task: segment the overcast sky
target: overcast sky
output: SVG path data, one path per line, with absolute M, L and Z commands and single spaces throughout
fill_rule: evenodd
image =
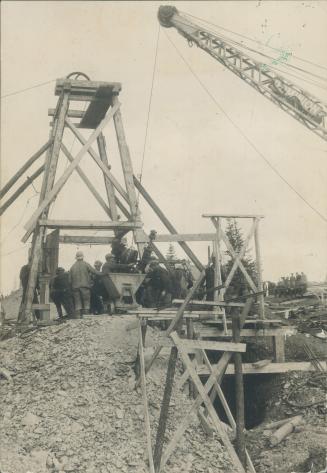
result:
M 200 49 L 188 47 L 187 41 L 173 29 L 161 29 L 143 169 L 143 184 L 180 232 L 196 233 L 212 231 L 211 223 L 202 217 L 203 213 L 250 213 L 266 215 L 261 224 L 260 237 L 265 279 L 276 280 L 279 276 L 297 271 L 305 271 L 311 280 L 324 280 L 327 273 L 327 223 L 297 196 L 271 169 L 226 117 L 222 110 L 228 115 L 286 180 L 319 212 L 327 218 L 327 143 L 267 100 Z M 140 174 L 158 30 L 157 9 L 162 2 L 26 2 L 4 1 L 1 5 L 2 96 L 65 76 L 75 70 L 82 70 L 94 80 L 122 82 L 120 98 L 126 134 L 136 174 Z M 170 2 L 181 10 L 238 33 L 289 52 L 326 68 L 327 38 L 327 2 L 232 2 Z M 2 98 L 1 131 L 1 185 L 5 183 L 26 160 L 47 141 L 50 121 L 46 111 L 57 103 L 53 83 Z M 36 208 L 41 182 L 39 178 L 3 215 L 1 229 L 1 287 L 4 294 L 17 285 L 20 266 L 27 260 L 27 246 L 20 241 L 25 232 L 23 226 Z M 105 219 L 104 214 L 74 173 L 56 201 L 50 218 Z M 105 133 L 113 172 L 121 179 L 117 149 L 110 125 Z M 104 194 L 103 179 L 89 156 L 84 156 L 81 166 Z M 141 209 L 146 233 L 153 228 L 163 231 L 152 212 L 141 200 Z M 67 246 L 60 251 L 60 263 L 67 268 L 73 263 L 76 246 Z M 83 249 L 89 262 L 103 258 L 108 248 L 87 248 Z M 212 99 L 190 72 L 168 40 L 168 35 L 212 96 Z M 289 58 L 293 63 L 318 75 L 327 75 L 327 70 Z M 326 102 L 326 81 L 324 89 L 305 83 L 306 88 Z M 80 148 L 67 131 L 65 141 L 74 156 Z M 206 262 L 206 245 L 192 245 L 202 261 Z M 62 156 L 57 177 L 67 165 Z

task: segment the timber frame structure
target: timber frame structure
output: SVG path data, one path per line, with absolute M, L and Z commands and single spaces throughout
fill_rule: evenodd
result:
M 138 203 L 137 192 L 141 195 L 170 233 L 157 235 L 151 246 L 159 261 L 166 265 L 166 261 L 156 244 L 160 242 L 177 242 L 200 272 L 205 268 L 186 242 L 191 241 L 205 241 L 213 243 L 213 254 L 219 254 L 220 239 L 224 237 L 223 231 L 200 234 L 180 234 L 168 219 L 133 173 L 132 161 L 126 139 L 120 107 L 119 96 L 121 89 L 121 83 L 91 81 L 84 73 L 76 72 L 56 81 L 55 94 L 58 98 L 56 108 L 49 109 L 48 114 L 52 119 L 48 141 L 31 157 L 0 191 L 0 198 L 3 198 L 25 172 L 46 152 L 44 163 L 0 206 L 0 216 L 38 176 L 43 175 L 38 207 L 25 225 L 26 233 L 22 240 L 25 244 L 32 236 L 31 248 L 29 260 L 30 270 L 27 288 L 19 310 L 18 321 L 23 322 L 33 319 L 34 310 L 40 310 L 41 319 L 48 319 L 50 311 L 49 296 L 49 284 L 58 263 L 59 244 L 92 244 L 109 245 L 116 236 L 121 237 L 131 230 L 141 258 L 145 244 L 149 242 L 149 237 L 145 234 Z M 84 183 L 105 212 L 107 217 L 105 221 L 83 220 L 55 220 L 49 218 L 51 205 L 74 171 L 78 173 Z M 103 130 L 112 119 L 114 123 L 115 131 L 124 179 L 124 186 L 119 182 L 111 171 Z M 80 166 L 81 160 L 87 155 L 96 163 L 103 175 L 106 193 L 106 202 Z M 67 128 L 82 146 L 77 154 L 73 157 L 64 142 L 64 132 Z M 62 230 L 109 230 L 113 232 L 112 236 L 64 235 Z M 61 176 L 56 179 L 59 155 L 65 156 L 70 163 Z M 220 262 L 216 257 L 216 281 L 221 282 Z M 40 300 L 35 304 L 34 295 L 37 282 L 39 282 Z M 84 104 L 84 110 L 71 108 L 70 104 L 77 102 Z M 242 269 L 241 256 L 234 253 L 235 264 Z M 219 309 L 217 304 L 216 311 L 223 315 L 225 331 L 227 328 L 224 308 Z M 216 290 L 214 300 L 223 301 L 223 292 Z M 91 135 L 86 139 L 82 133 L 83 129 L 92 130 Z M 261 286 L 250 285 L 251 290 L 258 291 Z M 213 223 L 220 220 L 211 215 Z M 261 277 L 261 267 L 258 263 L 258 269 Z M 258 224 L 256 215 L 254 224 Z M 97 144 L 97 152 L 93 146 Z

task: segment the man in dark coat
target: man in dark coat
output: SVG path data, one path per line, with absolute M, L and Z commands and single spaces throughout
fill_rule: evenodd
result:
M 105 293 L 105 289 L 103 283 L 103 277 L 92 273 L 91 277 L 92 283 L 91 290 L 90 309 L 92 314 L 102 314 L 104 311 L 104 307 L 102 298 L 104 297 Z M 97 260 L 94 264 L 95 269 L 100 272 L 102 265 L 101 261 Z
M 149 270 L 147 274 L 147 284 L 150 289 L 152 293 L 152 297 L 157 308 L 158 307 L 170 304 L 172 299 L 172 283 L 171 278 L 168 271 L 160 266 L 158 261 L 153 261 L 149 266 Z
M 117 272 L 117 267 L 120 265 L 116 263 L 115 258 L 113 254 L 108 254 L 105 256 L 106 262 L 102 265 L 103 280 L 104 288 L 105 286 L 104 304 L 107 308 L 109 315 L 112 315 L 115 311 L 115 305 L 116 301 L 120 298 L 120 295 L 110 276 L 110 272 L 111 273 Z
M 22 298 L 22 302 L 24 299 L 26 294 L 31 264 L 30 258 L 29 257 L 29 262 L 21 268 L 19 276 L 21 285 L 23 290 Z M 32 303 L 38 304 L 39 302 L 38 294 L 39 292 L 39 282 L 37 277 L 37 280 Z M 39 310 L 35 310 L 34 313 L 37 320 L 41 319 L 41 314 Z
M 67 317 L 72 317 L 74 312 L 74 308 L 72 295 L 70 285 L 69 277 L 69 273 L 64 270 L 64 268 L 58 267 L 56 271 L 56 275 L 51 282 L 50 287 L 50 296 L 56 306 L 58 315 L 59 318 L 63 318 L 63 314 L 62 307 L 65 309 Z

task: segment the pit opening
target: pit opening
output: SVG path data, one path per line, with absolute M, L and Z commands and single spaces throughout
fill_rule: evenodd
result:
M 244 408 L 245 414 L 245 428 L 248 430 L 258 426 L 264 421 L 267 413 L 267 409 L 271 401 L 272 391 L 271 387 L 278 375 L 266 374 L 248 374 L 243 376 L 244 390 L 244 400 L 245 404 Z M 234 418 L 235 418 L 236 414 L 235 377 L 231 375 L 225 375 L 221 383 L 221 387 Z M 214 405 L 220 419 L 228 424 L 229 423 L 223 407 L 219 399 L 216 398 Z

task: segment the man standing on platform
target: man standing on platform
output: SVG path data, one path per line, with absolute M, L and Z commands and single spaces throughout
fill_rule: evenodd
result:
M 84 261 L 84 257 L 83 252 L 77 250 L 76 257 L 76 262 L 72 266 L 69 273 L 70 275 L 70 282 L 72 287 L 75 310 L 74 318 L 82 318 L 84 314 L 90 313 L 90 308 L 91 286 L 92 285 L 91 276 L 92 273 L 96 275 L 102 275 L 102 273 L 94 268 L 88 263 Z

